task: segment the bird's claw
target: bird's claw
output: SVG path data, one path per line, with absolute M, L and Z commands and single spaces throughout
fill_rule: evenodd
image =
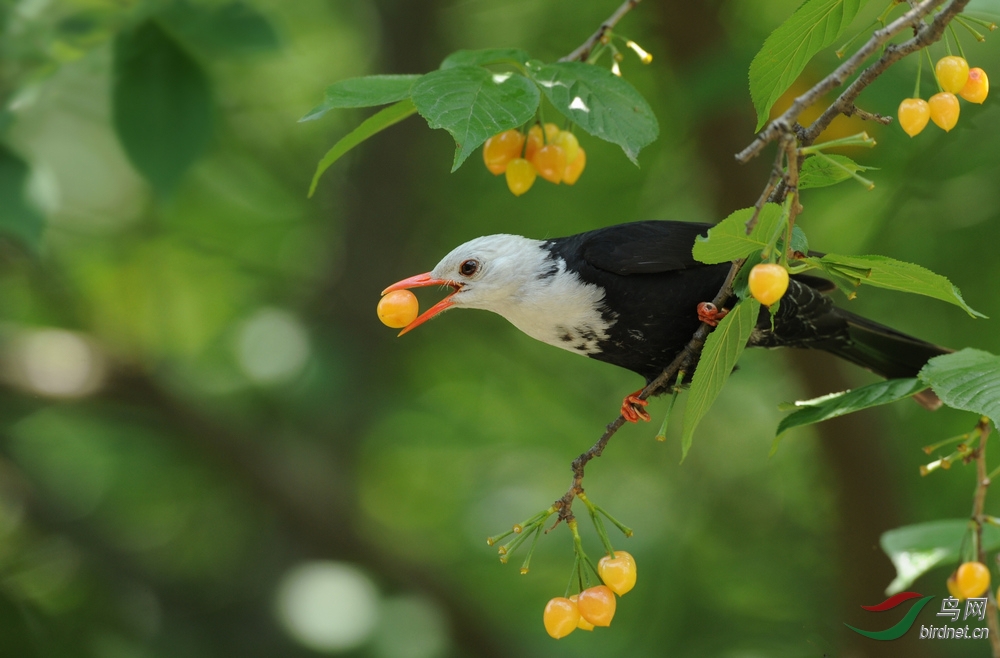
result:
M 697 309 L 698 317 L 700 321 L 713 327 L 717 326 L 719 322 L 727 315 L 729 311 L 725 309 L 720 309 L 710 302 L 703 302 L 698 304 Z
M 622 404 L 621 410 L 621 414 L 628 422 L 636 423 L 641 419 L 648 422 L 651 418 L 644 408 L 648 405 L 648 401 L 638 397 L 641 390 L 625 397 Z

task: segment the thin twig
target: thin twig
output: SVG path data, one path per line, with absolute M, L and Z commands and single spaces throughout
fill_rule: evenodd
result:
M 866 111 L 853 105 L 843 113 L 848 117 L 855 116 L 863 120 L 876 122 L 882 125 L 888 125 L 892 123 L 893 119 L 892 117 Z
M 791 248 L 791 236 L 797 216 L 802 209 L 799 199 L 798 186 L 800 169 L 799 154 L 795 137 L 788 135 L 782 141 L 782 147 L 786 152 L 786 159 L 787 167 L 783 180 L 784 186 L 783 195 L 792 194 L 787 227 L 787 235 L 784 250 L 788 252 Z
M 601 25 L 586 41 L 573 51 L 559 60 L 564 62 L 569 61 L 584 61 L 590 54 L 595 45 L 603 38 L 607 31 L 614 27 L 621 19 L 626 14 L 638 4 L 642 0 L 627 0 L 608 18 Z
M 785 153 L 784 149 L 779 149 L 776 154 L 775 161 L 768 181 L 763 191 L 754 205 L 754 212 L 746 224 L 746 234 L 749 235 L 757 223 L 760 213 L 783 175 L 783 165 Z
M 972 517 L 975 524 L 977 554 L 976 559 L 981 563 L 986 564 L 986 558 L 982 538 L 983 524 L 985 523 L 984 510 L 986 493 L 990 483 L 990 479 L 987 474 L 986 457 L 987 439 L 990 433 L 990 420 L 984 417 L 980 419 L 976 429 L 980 438 L 975 452 L 977 476 Z M 993 657 L 1000 656 L 1000 618 L 998 614 L 996 597 L 988 590 L 987 615 L 987 622 Z
M 830 91 L 843 85 L 862 65 L 866 60 L 885 46 L 883 55 L 873 64 L 863 71 L 826 111 L 799 135 L 803 145 L 811 144 L 837 115 L 856 111 L 854 102 L 861 92 L 896 61 L 939 40 L 949 22 L 968 4 L 969 0 L 953 0 L 927 25 L 923 21 L 943 0 L 924 0 L 884 28 L 874 31 L 872 37 L 839 67 L 795 100 L 785 112 L 770 122 L 751 144 L 735 156 L 738 161 L 745 163 L 760 153 L 767 144 L 778 139 L 780 135 L 793 132 L 796 121 L 803 111 L 817 102 Z M 899 45 L 885 45 L 895 36 L 907 28 L 915 29 L 915 37 Z
M 575 459 L 572 463 L 573 478 L 572 485 L 563 497 L 556 501 L 554 505 L 559 509 L 559 520 L 573 520 L 572 507 L 573 498 L 583 492 L 582 481 L 587 463 L 596 457 L 600 456 L 611 438 L 626 422 L 624 416 L 620 415 L 609 424 L 600 439 L 588 450 Z M 639 393 L 638 397 L 644 400 L 665 390 L 681 370 L 687 370 L 698 358 L 706 340 L 713 327 L 703 323 L 697 329 L 691 339 L 683 349 L 664 370 Z M 744 261 L 734 261 L 721 288 L 712 302 L 719 309 L 733 294 L 733 282 Z

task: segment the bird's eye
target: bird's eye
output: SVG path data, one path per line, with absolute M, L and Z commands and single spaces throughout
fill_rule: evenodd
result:
M 469 277 L 475 274 L 478 270 L 480 265 L 478 261 L 474 259 L 470 259 L 461 263 L 459 271 L 463 276 Z

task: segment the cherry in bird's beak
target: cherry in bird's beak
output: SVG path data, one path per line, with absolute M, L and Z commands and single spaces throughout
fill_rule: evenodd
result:
M 461 288 L 461 284 L 453 281 L 433 278 L 430 273 L 424 273 L 400 281 L 388 287 L 381 292 L 383 296 L 391 291 L 440 285 L 453 287 L 455 291 L 430 308 L 401 330 L 397 336 L 401 336 L 427 321 L 433 317 L 454 305 L 452 298 Z

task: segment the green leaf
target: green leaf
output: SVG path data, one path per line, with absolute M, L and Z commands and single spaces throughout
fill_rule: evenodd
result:
M 840 167 L 821 157 L 813 156 L 804 160 L 800 172 L 798 187 L 801 190 L 805 189 L 827 187 L 852 178 L 850 172 L 866 171 L 873 168 L 861 165 L 843 155 L 829 154 L 825 156 L 841 165 Z
M 916 378 L 905 379 L 892 379 L 878 382 L 851 390 L 830 394 L 809 400 L 795 402 L 794 406 L 798 410 L 782 419 L 777 429 L 771 451 L 772 456 L 776 451 L 781 437 L 788 429 L 816 423 L 864 409 L 891 403 L 913 395 L 928 388 L 928 384 Z
M 750 235 L 746 235 L 746 223 L 753 216 L 754 208 L 748 208 L 735 211 L 721 222 L 709 230 L 707 237 L 698 236 L 693 247 L 693 257 L 700 262 L 711 264 L 727 262 L 761 252 L 769 243 L 782 218 L 782 209 L 779 205 L 768 203 L 762 209 L 756 225 Z
M 598 66 L 576 62 L 561 62 L 553 64 L 531 65 L 532 76 L 555 108 L 589 134 L 620 146 L 632 162 L 636 164 L 639 151 L 657 139 L 659 128 L 655 115 L 643 96 L 627 81 Z
M 459 50 L 449 55 L 440 65 L 440 70 L 463 66 L 481 66 L 506 63 L 515 64 L 523 67 L 530 58 L 527 52 L 519 49 L 485 49 L 483 50 Z
M 273 50 L 279 47 L 281 41 L 271 22 L 253 7 L 243 2 L 234 2 L 214 8 L 194 5 L 189 2 L 176 2 L 160 15 L 173 34 L 194 46 L 220 56 L 247 55 Z
M 457 144 L 452 170 L 456 170 L 474 150 L 495 134 L 520 126 L 533 117 L 541 98 L 536 86 L 522 75 L 506 73 L 494 73 L 477 66 L 457 66 L 449 69 L 435 71 L 425 75 L 412 87 L 412 99 L 417 110 L 432 129 L 444 128 L 453 136 Z
M 694 431 L 717 397 L 733 370 L 748 341 L 759 315 L 760 304 L 752 298 L 739 302 L 709 335 L 706 341 L 693 376 L 684 415 L 682 434 L 682 461 L 691 446 Z
M 211 137 L 212 106 L 209 82 L 201 67 L 154 21 L 147 21 L 134 29 L 120 34 L 114 45 L 115 74 L 112 93 L 114 127 L 126 153 L 137 170 L 145 176 L 159 193 L 167 194 L 171 192 L 187 169 L 205 149 Z
M 32 251 L 37 251 L 44 228 L 43 217 L 26 202 L 25 190 L 30 168 L 22 159 L 4 146 L 0 144 L 0 234 L 11 236 Z
M 954 304 L 962 308 L 972 317 L 987 318 L 966 304 L 959 290 L 946 278 L 918 265 L 878 255 L 850 256 L 827 254 L 817 261 L 825 268 L 831 272 L 857 281 L 862 284 L 888 289 L 924 295 Z
M 369 107 L 398 102 L 409 97 L 412 86 L 422 76 L 414 75 L 377 75 L 348 79 L 333 84 L 326 88 L 324 100 L 298 121 L 303 122 L 317 119 L 332 109 Z
M 932 358 L 917 375 L 932 388 L 944 404 L 954 408 L 969 411 L 983 416 L 987 416 L 996 424 L 1000 424 L 1000 357 L 985 351 L 969 348 L 957 352 Z
M 814 55 L 834 42 L 850 24 L 867 0 L 807 0 L 791 16 L 768 37 L 750 65 L 749 76 L 751 96 L 758 115 L 758 123 L 755 130 L 759 130 L 767 121 L 771 107 L 796 79 Z
M 897 574 L 885 591 L 888 596 L 905 590 L 910 587 L 917 578 L 939 565 L 953 567 L 962 559 L 961 552 L 963 541 L 969 531 L 970 522 L 968 518 L 931 521 L 898 528 L 883 533 L 880 540 L 881 547 L 895 566 Z M 982 550 L 990 552 L 1000 548 L 1000 528 L 990 525 L 983 525 Z
M 411 100 L 407 99 L 383 109 L 363 122 L 359 126 L 339 140 L 324 156 L 318 164 L 311 183 L 308 195 L 310 197 L 314 194 L 320 177 L 330 166 L 351 149 L 370 137 L 414 114 L 416 110 Z
M 733 282 L 733 290 L 739 299 L 745 299 L 750 297 L 749 286 L 749 274 L 754 266 L 764 261 L 759 251 L 747 255 L 744 263 Z
M 793 227 L 792 234 L 791 247 L 793 251 L 803 254 L 808 254 L 808 242 L 807 237 L 802 229 L 797 224 Z

